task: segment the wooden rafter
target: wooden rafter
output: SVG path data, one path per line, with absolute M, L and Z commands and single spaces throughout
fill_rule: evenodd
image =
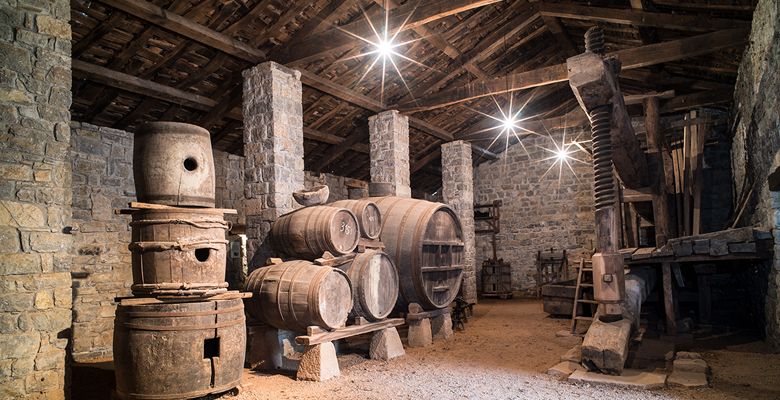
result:
M 424 99 L 399 105 L 399 109 L 406 111 L 420 111 L 434 109 L 492 95 L 510 92 L 567 81 L 566 64 L 558 64 L 534 70 L 511 74 L 506 77 L 479 81 L 475 83 L 462 85 L 443 91 Z M 620 58 L 624 70 L 634 69 L 697 56 L 714 52 L 723 49 L 744 45 L 748 39 L 749 30 L 740 28 L 724 30 L 666 42 L 622 50 L 607 55 Z

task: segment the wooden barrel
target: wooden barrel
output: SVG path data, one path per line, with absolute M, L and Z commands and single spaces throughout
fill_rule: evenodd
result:
M 171 122 L 153 122 L 142 125 L 135 135 L 133 159 L 133 167 L 137 198 L 141 202 L 178 206 L 215 207 L 215 170 L 209 132 L 205 129 L 190 124 Z
M 353 305 L 352 317 L 362 317 L 369 321 L 378 321 L 388 316 L 395 306 L 398 295 L 399 280 L 397 271 L 392 261 L 386 253 L 376 250 L 368 250 L 363 253 L 358 253 L 351 262 L 339 266 L 348 276 L 352 285 Z
M 379 207 L 383 220 L 383 226 L 380 238 L 385 246 L 385 250 L 395 264 L 400 278 L 400 291 L 397 304 L 400 310 L 405 310 L 410 303 L 418 303 L 425 309 L 434 309 L 443 308 L 450 305 L 457 295 L 461 284 L 464 259 L 464 249 L 462 228 L 458 218 L 450 207 L 444 204 L 415 199 L 394 197 L 371 198 Z
M 326 266 L 320 266 L 304 260 L 295 260 L 253 270 L 248 276 L 245 290 L 254 293 L 247 303 L 247 310 L 252 317 L 279 329 L 304 332 L 308 326 L 317 326 L 328 329 L 334 329 L 344 325 L 352 308 L 352 295 L 349 280 L 345 273 L 340 270 Z
M 220 210 L 201 208 L 196 209 L 165 208 L 161 209 L 145 209 L 133 212 L 131 224 L 132 232 L 132 241 L 129 247 L 132 253 L 133 293 L 139 295 L 150 294 L 199 295 L 212 294 L 226 290 L 227 285 L 225 278 L 227 247 L 226 233 L 229 226 Z
M 241 299 L 118 306 L 116 312 L 113 347 L 117 394 L 124 399 L 175 399 L 192 398 L 226 391 L 238 386 L 243 371 L 246 343 L 244 311 Z
M 358 199 L 354 200 L 343 200 L 334 202 L 329 205 L 347 209 L 354 213 L 357 219 L 362 237 L 369 239 L 377 239 L 381 231 L 382 225 L 381 215 L 377 206 L 373 201 L 366 199 Z
M 299 209 L 284 215 L 274 222 L 271 231 L 271 241 L 275 250 L 296 258 L 311 260 L 321 257 L 326 250 L 335 256 L 343 255 L 352 252 L 357 246 L 360 233 L 357 220 L 354 214 L 346 209 L 327 206 L 312 206 Z

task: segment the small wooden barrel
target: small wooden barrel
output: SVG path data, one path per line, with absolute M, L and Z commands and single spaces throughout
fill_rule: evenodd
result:
M 213 209 L 191 209 L 163 208 L 161 209 L 145 209 L 133 212 L 131 224 L 132 232 L 132 241 L 129 247 L 132 253 L 133 293 L 137 295 L 207 295 L 226 290 L 227 284 L 225 278 L 227 247 L 226 233 L 230 225 L 223 218 L 222 211 Z
M 190 124 L 171 122 L 153 122 L 142 125 L 135 135 L 133 159 L 133 167 L 137 198 L 141 202 L 178 206 L 215 207 L 215 170 L 209 132 L 205 129 Z
M 346 209 L 327 206 L 312 206 L 299 209 L 284 215 L 274 222 L 271 231 L 271 242 L 276 250 L 293 257 L 311 260 L 321 257 L 326 250 L 335 256 L 343 255 L 352 252 L 358 244 L 360 233 L 357 219 L 353 213 Z
M 355 200 L 343 200 L 334 202 L 329 205 L 347 209 L 353 212 L 357 218 L 359 225 L 362 237 L 369 239 L 377 239 L 380 234 L 382 226 L 381 214 L 378 207 L 373 201 L 366 199 L 359 199 Z
M 339 266 L 349 277 L 352 286 L 353 300 L 353 306 L 352 317 L 362 317 L 369 321 L 378 321 L 388 316 L 395 306 L 398 295 L 399 280 L 397 271 L 391 259 L 383 252 L 376 250 L 368 250 L 363 253 L 358 253 L 351 262 Z
M 302 260 L 294 260 L 275 265 L 259 268 L 250 273 L 247 279 L 245 290 L 255 294 L 247 302 L 247 310 L 251 316 L 276 328 L 294 331 L 305 332 L 308 326 L 317 326 L 328 329 L 334 329 L 344 325 L 352 308 L 352 294 L 349 280 L 345 273 L 338 269 L 318 265 Z
M 383 219 L 383 226 L 380 238 L 385 246 L 385 250 L 397 267 L 400 280 L 400 291 L 397 303 L 399 309 L 406 310 L 409 303 L 417 303 L 427 310 L 448 307 L 457 295 L 461 285 L 464 259 L 463 233 L 459 219 L 450 207 L 444 204 L 415 199 L 395 197 L 372 198 L 379 208 Z
M 113 347 L 117 395 L 123 399 L 174 399 L 193 398 L 229 390 L 239 385 L 243 370 L 246 343 L 244 311 L 241 299 L 118 306 L 116 312 Z

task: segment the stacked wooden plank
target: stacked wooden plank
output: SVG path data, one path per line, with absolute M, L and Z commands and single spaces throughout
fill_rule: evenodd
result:
M 660 248 L 641 248 L 623 249 L 622 251 L 628 263 L 695 262 L 726 260 L 738 260 L 765 259 L 771 256 L 773 242 L 771 232 L 747 227 L 670 239 L 666 245 Z

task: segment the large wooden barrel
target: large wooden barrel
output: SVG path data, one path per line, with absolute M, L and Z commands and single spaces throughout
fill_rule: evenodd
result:
M 383 226 L 380 238 L 386 247 L 385 250 L 394 262 L 399 274 L 400 282 L 400 291 L 397 304 L 402 311 L 411 303 L 418 303 L 425 309 L 443 308 L 450 305 L 457 295 L 461 284 L 464 259 L 464 248 L 462 228 L 459 219 L 450 207 L 444 204 L 415 199 L 394 197 L 371 198 L 379 207 L 383 220 Z
M 243 370 L 246 344 L 245 323 L 242 299 L 118 306 L 116 312 L 113 347 L 117 394 L 124 399 L 175 399 L 192 398 L 226 391 L 238 386 Z
M 203 208 L 193 209 L 166 208 L 162 209 L 145 209 L 133 212 L 131 224 L 132 232 L 132 241 L 129 247 L 132 253 L 133 293 L 138 295 L 151 294 L 180 294 L 185 295 L 211 293 L 218 291 L 224 291 L 227 286 L 225 278 L 227 247 L 226 233 L 229 226 L 220 210 Z
M 274 249 L 293 257 L 311 260 L 321 257 L 326 250 L 337 257 L 351 252 L 357 247 L 360 236 L 358 222 L 354 214 L 347 209 L 327 206 L 313 206 L 298 209 L 282 216 L 273 224 L 271 231 L 271 239 Z
M 329 205 L 347 209 L 354 213 L 358 221 L 362 237 L 369 239 L 377 239 L 381 231 L 382 225 L 381 215 L 379 209 L 375 203 L 368 199 L 358 199 L 354 200 L 343 200 L 334 202 Z
M 352 317 L 362 317 L 369 321 L 378 321 L 388 316 L 395 306 L 398 295 L 399 278 L 395 265 L 386 253 L 376 250 L 368 250 L 363 253 L 358 253 L 351 262 L 339 266 L 349 277 L 352 286 L 353 300 L 353 306 Z
M 252 317 L 279 329 L 304 332 L 308 326 L 317 326 L 328 329 L 334 329 L 344 325 L 352 308 L 352 295 L 349 280 L 345 273 L 340 270 L 326 266 L 320 266 L 304 260 L 295 260 L 257 269 L 251 272 L 247 279 L 245 290 L 254 293 L 247 303 L 247 310 Z
M 215 207 L 215 170 L 209 132 L 205 129 L 190 124 L 171 122 L 153 122 L 142 125 L 135 135 L 133 159 L 133 167 L 136 192 L 139 201 L 143 202 L 177 206 Z

